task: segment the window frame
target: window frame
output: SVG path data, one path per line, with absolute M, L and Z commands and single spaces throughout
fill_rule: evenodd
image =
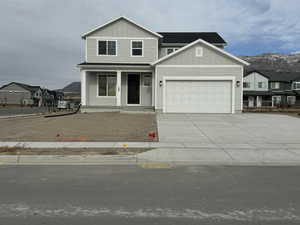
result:
M 251 88 L 251 82 L 245 82 L 244 80 L 243 84 L 243 88 Z M 245 84 L 248 84 L 248 87 L 245 87 Z
M 265 82 L 263 81 L 259 81 L 257 84 L 258 89 L 264 89 L 265 87 Z M 261 88 L 260 86 L 261 83 Z
M 166 51 L 165 49 L 166 52 L 165 52 L 167 56 L 168 55 L 171 54 L 178 50 L 180 48 L 176 47 L 172 47 L 172 48 L 166 48 Z M 172 49 L 172 52 L 170 53 L 168 53 L 168 50 L 171 49 Z
M 203 47 L 196 47 L 195 50 L 195 56 L 198 57 L 203 57 Z M 200 55 L 198 51 L 198 50 L 200 50 Z
M 97 56 L 117 56 L 118 54 L 118 42 L 117 40 L 107 39 L 97 39 Z M 110 41 L 115 42 L 116 49 L 115 54 L 116 55 L 109 55 L 108 52 L 108 42 Z M 106 50 L 107 54 L 99 54 L 99 42 L 101 41 L 106 42 Z
M 287 96 L 287 103 L 289 104 L 289 99 L 292 98 L 293 98 L 293 100 L 291 104 L 290 105 L 295 105 L 296 103 L 296 96 Z
M 299 81 L 295 81 L 297 82 L 293 82 L 292 87 L 293 90 L 300 90 L 300 83 Z M 296 86 L 298 86 L 299 84 L 299 87 Z
M 280 82 L 271 82 L 270 87 L 272 89 L 280 89 Z M 272 84 L 276 85 L 274 86 L 276 87 L 272 87 Z M 277 86 L 278 83 L 278 88 Z
M 143 75 L 142 86 L 145 87 L 152 87 L 152 74 L 148 73 L 150 74 L 141 74 Z M 149 77 L 148 76 L 150 77 L 150 81 L 149 85 L 145 85 L 144 80 L 145 82 L 145 77 Z
M 144 57 L 144 41 L 142 40 L 131 40 L 130 51 L 130 56 L 133 57 Z M 142 48 L 133 48 L 133 42 L 141 42 L 142 44 Z M 133 49 L 141 49 L 142 51 L 142 55 L 133 55 Z
M 117 97 L 117 75 L 111 74 L 107 73 L 109 74 L 97 74 L 97 96 L 95 97 L 102 98 L 113 98 Z M 108 81 L 107 77 L 110 76 L 114 76 L 116 79 L 115 91 L 115 95 L 112 96 L 108 95 Z M 99 95 L 99 77 L 102 76 L 106 76 L 106 95 Z

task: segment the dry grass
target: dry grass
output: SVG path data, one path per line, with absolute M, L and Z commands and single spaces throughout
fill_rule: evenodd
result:
M 75 149 L 77 148 L 69 149 L 71 148 L 51 149 L 44 149 L 26 148 L 18 146 L 17 147 L 13 147 L 3 146 L 5 147 L 0 147 L 0 155 L 133 155 L 147 151 L 152 150 L 149 148 L 109 148 L 101 149 L 103 148 L 93 149 L 95 148 L 87 149 L 83 148 Z

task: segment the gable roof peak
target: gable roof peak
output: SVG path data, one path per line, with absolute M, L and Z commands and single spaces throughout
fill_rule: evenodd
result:
M 130 23 L 150 33 L 156 36 L 160 38 L 164 37 L 160 34 L 156 32 L 150 30 L 139 24 L 138 24 L 132 20 L 124 16 L 121 16 L 116 18 L 112 20 L 111 20 L 106 23 L 99 26 L 81 35 L 82 39 L 84 39 L 89 35 L 94 32 L 115 22 L 122 19 L 125 20 Z

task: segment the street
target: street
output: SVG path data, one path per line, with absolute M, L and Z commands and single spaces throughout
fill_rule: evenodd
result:
M 162 224 L 166 225 L 183 224 L 228 224 L 232 225 L 253 224 L 300 224 L 300 167 L 227 167 L 205 166 L 188 166 L 170 167 L 166 165 L 150 166 L 29 166 L 0 166 L 0 225 L 71 224 L 132 224 Z

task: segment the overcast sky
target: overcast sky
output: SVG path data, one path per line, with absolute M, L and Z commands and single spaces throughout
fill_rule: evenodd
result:
M 236 55 L 253 55 L 272 52 L 288 54 L 300 51 L 300 0 L 0 0 L 0 86 L 8 82 L 15 81 L 23 82 L 34 85 L 41 85 L 50 88 L 60 88 L 73 81 L 78 81 L 80 76 L 76 64 L 83 62 L 83 53 L 84 41 L 80 39 L 81 34 L 116 17 L 123 15 L 154 31 L 218 31 L 229 44 L 226 50 Z

